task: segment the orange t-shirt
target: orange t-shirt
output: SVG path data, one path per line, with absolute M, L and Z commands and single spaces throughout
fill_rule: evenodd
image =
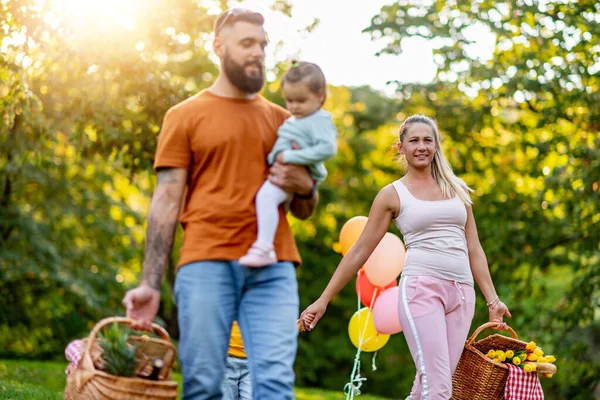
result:
M 184 168 L 188 169 L 188 188 L 180 220 L 185 233 L 177 267 L 196 261 L 211 260 L 235 260 L 243 256 L 257 237 L 257 224 L 255 208 L 255 196 L 268 174 L 267 156 L 275 142 L 278 128 L 290 115 L 285 109 L 259 96 L 252 100 L 221 97 L 205 90 L 174 106 L 166 113 L 159 137 L 154 166 L 155 170 L 163 167 Z M 276 254 L 280 261 L 300 262 L 300 257 L 282 206 L 279 206 L 280 220 L 274 242 Z

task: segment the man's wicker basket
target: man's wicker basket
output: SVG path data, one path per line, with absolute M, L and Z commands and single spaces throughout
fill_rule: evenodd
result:
M 508 367 L 504 364 L 489 359 L 485 354 L 490 350 L 511 350 L 516 351 L 525 350 L 527 343 L 519 340 L 515 331 L 509 327 L 512 338 L 498 334 L 491 335 L 475 343 L 475 339 L 480 332 L 495 325 L 494 323 L 486 323 L 476 329 L 466 343 L 460 360 L 453 376 L 452 399 L 457 400 L 503 400 L 505 388 L 508 375 Z M 537 373 L 554 373 L 556 369 L 555 365 L 538 363 Z
M 111 317 L 99 321 L 84 341 L 82 358 L 79 364 L 68 376 L 64 396 L 64 400 L 107 400 L 117 399 L 140 400 L 174 400 L 177 396 L 177 383 L 171 380 L 171 369 L 175 359 L 176 351 L 170 340 L 168 333 L 160 325 L 153 324 L 153 328 L 160 335 L 160 339 L 143 336 L 130 336 L 129 342 L 137 347 L 136 355 L 137 355 L 136 377 L 123 377 L 111 375 L 99 370 L 102 365 L 102 351 L 96 340 L 97 335 L 104 326 L 115 322 L 130 325 L 132 321 L 126 318 L 118 317 Z M 152 362 L 156 357 L 164 360 L 164 366 L 160 372 L 158 381 L 146 379 L 152 372 Z

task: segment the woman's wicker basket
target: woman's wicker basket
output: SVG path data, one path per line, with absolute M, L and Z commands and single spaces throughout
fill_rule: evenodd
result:
M 151 338 L 147 336 L 130 336 L 129 343 L 137 345 L 137 356 L 136 377 L 123 377 L 111 375 L 99 370 L 102 364 L 102 351 L 95 338 L 102 328 L 111 323 L 131 324 L 132 320 L 121 317 L 111 317 L 99 321 L 84 341 L 84 349 L 80 363 L 68 376 L 64 396 L 64 400 L 112 400 L 116 399 L 139 400 L 174 400 L 177 396 L 177 383 L 171 380 L 171 370 L 176 354 L 175 347 L 171 344 L 169 334 L 159 325 L 153 324 L 153 328 L 162 339 Z M 151 361 L 158 357 L 164 361 L 164 366 L 159 374 L 159 380 L 142 379 L 150 375 L 152 371 Z
M 508 366 L 492 360 L 484 355 L 490 350 L 525 350 L 527 343 L 519 340 L 515 331 L 509 327 L 512 338 L 498 334 L 491 335 L 479 341 L 474 341 L 478 334 L 486 328 L 493 327 L 495 323 L 486 323 L 476 329 L 466 343 L 461 357 L 453 376 L 452 399 L 457 400 L 503 400 L 508 371 Z

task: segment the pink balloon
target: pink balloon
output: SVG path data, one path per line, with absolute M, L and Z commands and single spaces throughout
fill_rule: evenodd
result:
M 400 323 L 398 314 L 399 302 L 399 288 L 398 286 L 384 290 L 376 300 L 373 309 L 373 321 L 376 331 L 382 334 L 395 334 L 401 332 L 402 328 Z
M 382 239 L 364 265 L 364 269 L 368 279 L 374 286 L 382 287 L 398 277 L 404 265 L 405 257 L 405 249 L 401 240 L 394 234 L 387 232 Z

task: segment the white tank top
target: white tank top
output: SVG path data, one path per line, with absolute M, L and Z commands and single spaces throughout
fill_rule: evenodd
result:
M 473 279 L 470 266 L 465 230 L 467 211 L 465 205 L 458 196 L 449 199 L 433 201 L 420 200 L 414 197 L 401 181 L 397 180 L 392 184 L 398 194 L 401 205 L 399 215 L 394 221 L 404 237 L 405 244 L 407 249 L 405 265 L 402 272 L 403 276 L 431 276 L 443 279 L 455 281 L 473 286 Z

